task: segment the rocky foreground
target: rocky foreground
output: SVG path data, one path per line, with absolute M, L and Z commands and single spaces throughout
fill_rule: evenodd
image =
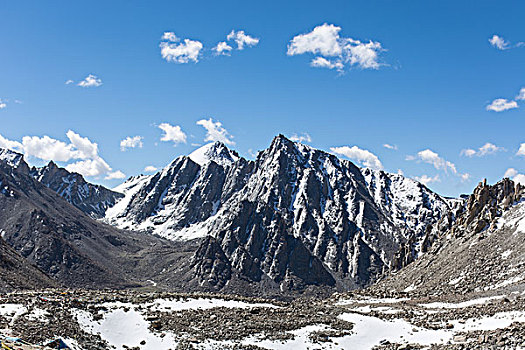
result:
M 44 344 L 50 340 L 60 338 L 72 349 L 252 349 L 441 349 L 513 349 L 525 347 L 525 292 L 506 288 L 505 293 L 492 292 L 488 294 L 474 293 L 468 295 L 433 298 L 414 298 L 408 293 L 389 295 L 372 295 L 367 292 L 335 294 L 330 299 L 318 300 L 298 299 L 292 302 L 279 302 L 261 299 L 205 294 L 179 294 L 160 292 L 115 291 L 71 291 L 49 290 L 37 292 L 20 292 L 2 295 L 0 299 L 0 333 L 6 336 L 18 337 L 31 344 Z

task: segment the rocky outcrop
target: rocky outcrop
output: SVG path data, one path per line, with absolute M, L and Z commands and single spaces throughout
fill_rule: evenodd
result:
M 69 171 L 64 168 L 58 167 L 52 160 L 48 165 L 40 168 L 32 167 L 30 173 L 35 179 L 54 191 L 70 203 L 82 211 L 93 217 L 98 218 L 104 217 L 106 210 L 115 204 L 123 195 L 117 192 L 112 191 L 100 185 L 97 185 L 86 182 L 82 175 Z
M 525 234 L 525 187 L 508 179 L 504 179 L 493 185 L 489 185 L 484 181 L 480 183 L 462 205 L 454 213 L 442 218 L 426 235 L 426 251 L 421 258 L 407 265 L 395 274 L 389 276 L 372 288 L 377 289 L 402 291 L 406 289 L 421 295 L 439 295 L 486 291 L 507 288 L 524 283 L 525 277 L 522 272 L 525 262 L 522 258 L 525 245 L 523 238 Z

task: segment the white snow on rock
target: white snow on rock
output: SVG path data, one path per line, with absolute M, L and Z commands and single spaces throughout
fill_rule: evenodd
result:
M 220 142 L 212 142 L 201 147 L 191 153 L 188 157 L 193 161 L 198 164 L 202 167 L 208 163 L 213 161 L 220 165 L 225 166 L 230 165 L 239 159 L 239 156 L 232 151 L 228 149 L 225 145 Z
M 4 148 L 0 148 L 0 161 L 4 161 L 6 163 L 10 166 L 16 168 L 19 166 L 23 159 L 23 155 L 19 153 Z
M 166 332 L 164 337 L 160 337 L 160 334 L 156 334 L 149 330 L 149 322 L 146 321 L 143 315 L 134 310 L 125 311 L 121 309 L 116 309 L 106 313 L 101 321 L 95 321 L 90 313 L 82 310 L 76 310 L 76 316 L 80 326 L 85 331 L 94 334 L 98 334 L 111 345 L 121 349 L 125 345 L 129 347 L 139 347 L 144 350 L 164 350 L 173 349 L 178 345 L 175 340 L 173 334 Z M 143 341 L 147 341 L 145 345 L 139 344 Z
M 432 309 L 456 309 L 463 308 L 475 305 L 481 305 L 493 300 L 499 300 L 504 298 L 506 296 L 496 296 L 486 297 L 475 299 L 470 300 L 458 303 L 451 303 L 437 302 L 425 304 L 419 304 L 419 306 Z

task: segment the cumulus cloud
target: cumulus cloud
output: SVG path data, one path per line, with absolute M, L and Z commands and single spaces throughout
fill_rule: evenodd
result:
M 320 67 L 332 69 L 343 70 L 345 66 L 356 66 L 362 69 L 377 69 L 382 65 L 379 61 L 379 55 L 383 50 L 381 43 L 372 41 L 364 42 L 355 39 L 340 36 L 341 27 L 326 23 L 314 28 L 311 32 L 295 36 L 289 43 L 287 51 L 287 55 L 291 56 L 305 54 L 311 54 L 316 55 L 309 64 L 314 67 Z
M 229 55 L 233 48 L 225 42 L 223 41 L 224 42 L 219 42 L 212 50 L 218 55 Z
M 441 170 L 447 171 L 449 168 L 455 175 L 457 172 L 455 165 L 451 162 L 447 161 L 441 157 L 435 152 L 429 149 L 427 149 L 417 153 L 417 157 L 416 158 L 422 161 L 433 165 L 436 169 Z
M 442 170 L 446 173 L 449 171 L 458 176 L 464 181 L 468 180 L 470 178 L 470 174 L 466 173 L 462 174 L 457 171 L 455 164 L 442 158 L 439 154 L 429 149 L 426 149 L 418 152 L 416 156 L 407 156 L 406 160 L 412 161 L 414 160 L 423 162 L 429 164 L 433 165 L 435 169 Z
M 439 182 L 441 181 L 439 175 L 437 174 L 433 177 L 431 177 L 427 175 L 417 176 L 414 177 L 415 180 L 425 185 L 427 185 L 434 182 Z
M 84 80 L 80 81 L 77 85 L 81 87 L 98 87 L 102 85 L 103 84 L 101 79 L 96 76 L 92 74 L 89 74 Z
M 462 150 L 460 154 L 469 157 L 477 156 L 480 157 L 488 155 L 493 154 L 500 151 L 504 151 L 506 150 L 502 147 L 497 146 L 489 142 L 488 142 L 476 150 L 472 149 L 466 149 Z
M 203 119 L 196 122 L 197 125 L 201 125 L 205 128 L 207 132 L 204 141 L 219 141 L 225 144 L 230 145 L 235 145 L 235 142 L 232 140 L 233 136 L 229 134 L 227 130 L 223 127 L 221 122 L 217 121 L 216 122 L 211 118 L 207 119 Z
M 504 99 L 505 98 L 499 98 L 494 100 L 491 104 L 487 105 L 486 110 L 491 111 L 500 112 L 516 108 L 518 108 L 518 105 L 516 101 Z
M 146 166 L 144 169 L 145 172 L 154 172 L 158 170 L 155 166 L 149 165 L 150 166 Z
M 333 69 L 340 70 L 338 71 L 343 70 L 344 66 L 343 62 L 329 60 L 323 57 L 319 56 L 317 57 L 316 57 L 310 62 L 310 66 L 314 67 L 323 68 Z
M 120 147 L 122 152 L 129 148 L 140 148 L 144 147 L 142 142 L 143 138 L 142 136 L 136 136 L 132 137 L 128 136 L 120 142 Z
M 24 136 L 22 139 L 23 151 L 25 155 L 45 160 L 52 160 L 60 162 L 65 162 L 71 160 L 69 159 L 77 158 L 72 144 L 66 144 L 65 142 L 54 139 L 46 135 L 42 137 L 34 136 Z
M 525 156 L 525 143 L 521 143 L 520 147 L 517 153 L 516 154 L 516 155 L 521 156 Z
M 525 87 L 522 87 L 519 92 L 518 96 L 516 96 L 516 100 L 525 100 Z
M 490 44 L 494 47 L 500 50 L 505 50 L 510 48 L 510 43 L 503 38 L 497 35 L 493 35 L 489 40 Z
M 68 162 L 72 160 L 78 160 L 65 166 L 67 170 L 79 173 L 85 176 L 96 177 L 103 175 L 108 179 L 114 179 L 124 177 L 121 171 L 114 171 L 98 153 L 98 145 L 87 138 L 83 137 L 71 130 L 66 133 L 69 143 L 58 140 L 45 135 L 41 137 L 37 136 L 26 136 L 22 137 L 22 142 L 8 140 L 0 134 L 0 147 L 7 148 L 24 153 L 27 157 L 31 157 L 47 161 L 52 160 L 58 162 Z
M 350 146 L 343 146 L 339 147 L 331 147 L 330 150 L 336 154 L 341 155 L 358 162 L 364 166 L 373 169 L 379 170 L 383 169 L 383 165 L 377 156 L 371 152 L 367 150 L 361 149 L 356 146 L 348 147 Z
M 389 149 L 393 150 L 397 150 L 398 149 L 397 145 L 385 144 L 383 144 L 383 147 Z
M 165 32 L 162 37 L 162 41 L 160 44 L 161 52 L 161 56 L 167 61 L 181 64 L 190 62 L 191 61 L 195 63 L 199 62 L 199 57 L 200 53 L 203 48 L 203 44 L 199 41 L 189 39 L 185 39 L 182 41 L 172 32 Z
M 5 108 L 7 107 L 7 103 L 1 99 L 0 100 L 0 110 Z
M 1 135 L 0 136 L 0 148 L 4 148 L 12 150 L 18 152 L 23 152 L 23 146 L 20 142 L 16 141 L 10 140 Z
M 290 140 L 296 142 L 302 143 L 306 142 L 310 142 L 312 141 L 311 136 L 307 133 L 303 133 L 302 135 L 294 134 L 290 137 Z
M 104 178 L 107 180 L 118 179 L 122 179 L 126 177 L 126 176 L 122 171 L 118 170 L 117 171 L 111 172 Z
M 237 49 L 239 50 L 243 50 L 245 46 L 249 46 L 249 47 L 257 45 L 259 42 L 259 38 L 256 38 L 246 34 L 242 29 L 238 31 L 233 30 L 228 34 L 227 39 L 229 41 L 234 40 L 237 45 Z
M 525 186 L 525 174 L 520 174 L 517 170 L 513 168 L 508 168 L 510 169 L 507 169 L 504 175 L 504 178 L 509 178 L 516 182 L 521 184 Z
M 163 129 L 164 133 L 161 137 L 160 141 L 170 142 L 168 141 L 174 142 L 175 146 L 180 143 L 186 143 L 187 136 L 186 135 L 182 130 L 180 126 L 176 125 L 175 126 L 171 125 L 168 123 L 163 123 L 158 126 L 162 131 Z
M 74 81 L 70 79 L 68 79 L 67 81 L 66 79 L 65 85 L 69 85 L 74 83 Z

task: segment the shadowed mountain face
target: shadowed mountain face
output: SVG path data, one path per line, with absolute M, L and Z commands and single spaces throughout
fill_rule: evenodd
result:
M 41 288 L 56 287 L 57 283 L 37 268 L 29 263 L 25 258 L 21 256 L 13 249 L 0 237 L 0 292 L 4 293 L 15 290 L 19 290 Z
M 181 245 L 149 235 L 125 232 L 92 219 L 49 188 L 36 180 L 32 175 L 21 154 L 1 149 L 0 154 L 0 231 L 4 240 L 17 252 L 48 275 L 68 287 L 82 287 L 95 288 L 110 287 L 114 288 L 139 285 L 147 279 L 151 279 L 163 270 L 167 270 L 175 260 L 190 259 L 192 251 L 188 252 Z
M 303 290 L 312 286 L 323 286 L 342 289 L 362 287 L 369 284 L 391 268 L 396 252 L 408 243 L 410 254 L 417 256 L 428 229 L 461 202 L 440 197 L 419 183 L 401 176 L 357 167 L 352 163 L 301 144 L 294 143 L 282 136 L 277 136 L 269 148 L 259 153 L 255 161 L 246 160 L 220 143 L 207 145 L 188 156 L 179 157 L 157 174 L 132 178 L 114 190 L 124 193 L 124 198 L 106 212 L 105 220 L 119 227 L 153 233 L 181 242 L 189 239 L 200 238 L 201 242 L 191 262 L 199 285 L 215 289 L 227 288 L 232 282 L 232 271 L 251 284 L 272 284 L 282 291 Z

